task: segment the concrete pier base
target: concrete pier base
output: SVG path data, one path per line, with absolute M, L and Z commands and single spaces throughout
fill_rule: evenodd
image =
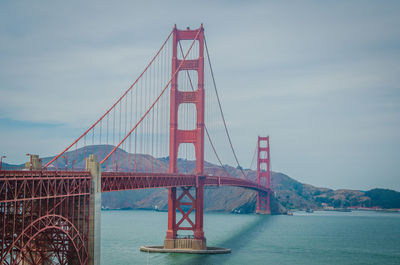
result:
M 256 214 L 271 215 L 271 212 L 266 210 L 258 210 L 257 209 Z
M 91 154 L 86 160 L 86 169 L 89 170 L 92 177 L 91 185 L 90 208 L 89 231 L 89 243 L 88 250 L 89 254 L 88 265 L 100 265 L 101 235 L 101 168 L 96 155 Z
M 206 239 L 182 238 L 177 238 L 175 239 L 165 239 L 164 246 L 144 246 L 140 247 L 140 251 L 146 252 L 165 253 L 177 253 L 198 254 L 224 254 L 231 253 L 231 249 L 227 248 L 213 247 L 207 247 L 206 243 Z
M 140 251 L 144 252 L 161 253 L 176 253 L 197 254 L 226 254 L 231 253 L 231 249 L 227 248 L 211 247 L 207 247 L 207 249 L 186 249 L 180 248 L 168 249 L 163 247 L 165 246 L 142 246 L 141 248 L 140 246 Z
M 205 238 L 201 240 L 202 239 L 184 238 L 180 238 L 176 239 L 165 239 L 164 242 L 164 248 L 167 249 L 186 249 L 201 250 L 205 250 L 207 249 L 206 240 Z

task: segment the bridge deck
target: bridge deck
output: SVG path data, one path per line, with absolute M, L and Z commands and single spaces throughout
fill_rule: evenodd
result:
M 268 189 L 259 185 L 253 181 L 237 178 L 217 176 L 199 176 L 187 174 L 152 173 L 131 172 L 102 172 L 102 192 L 107 192 L 125 190 L 175 187 L 188 186 L 197 186 L 200 179 L 204 179 L 205 186 L 234 186 L 252 189 L 259 191 L 268 192 Z M 90 178 L 90 173 L 87 171 L 0 171 L 0 180 L 13 179 L 21 181 L 24 180 L 25 182 L 29 180 L 29 183 L 40 182 L 40 179 L 52 180 L 59 179 L 76 179 L 78 180 Z M 6 182 L 2 182 L 0 191 Z M 17 198 L 22 199 L 21 196 L 16 195 Z M 58 196 L 64 196 L 61 194 L 53 195 Z M 31 195 L 28 196 L 32 199 Z
M 182 174 L 156 173 L 118 172 L 102 172 L 102 191 L 104 192 L 124 190 L 144 189 L 153 188 L 161 188 L 187 186 L 197 186 L 200 179 L 205 179 L 205 186 L 234 186 L 252 189 L 259 191 L 268 192 L 267 188 L 263 187 L 252 181 L 237 178 L 216 176 L 201 176 Z

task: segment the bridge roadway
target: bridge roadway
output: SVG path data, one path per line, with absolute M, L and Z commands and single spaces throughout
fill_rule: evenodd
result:
M 199 180 L 204 179 L 205 186 L 234 186 L 247 188 L 267 193 L 270 190 L 252 181 L 238 178 L 215 176 L 202 176 L 183 174 L 155 173 L 119 172 L 102 172 L 102 192 L 142 189 L 155 188 L 181 187 L 184 186 L 198 186 Z
M 23 200 L 41 199 L 41 198 L 70 196 L 74 194 L 83 194 L 83 185 L 91 185 L 87 182 L 91 177 L 89 171 L 47 171 L 33 170 L 31 171 L 0 171 L 0 190 L 2 202 L 7 202 Z M 204 186 L 234 186 L 252 189 L 258 191 L 267 192 L 270 190 L 252 181 L 238 178 L 215 176 L 201 176 L 182 174 L 156 173 L 120 172 L 102 172 L 101 185 L 101 191 L 106 192 L 126 190 L 191 186 L 197 186 L 200 180 L 204 180 Z M 11 181 L 14 185 L 12 190 L 6 188 Z M 71 181 L 72 185 L 62 186 Z

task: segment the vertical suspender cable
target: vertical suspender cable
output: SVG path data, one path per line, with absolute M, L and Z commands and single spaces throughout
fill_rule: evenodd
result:
M 237 164 L 240 170 L 244 177 L 246 177 L 246 176 L 243 171 L 242 167 L 241 167 L 239 162 L 235 151 L 232 143 L 230 135 L 228 131 L 224 116 L 221 105 L 217 89 L 214 75 L 211 63 L 208 49 L 205 35 L 204 37 L 204 41 L 206 49 L 206 52 L 210 69 L 211 74 L 213 82 L 217 100 L 224 126 L 226 134 L 228 138 L 231 149 Z
M 104 163 L 104 161 L 108 159 L 108 157 L 112 155 L 115 151 L 122 143 L 122 142 L 126 140 L 126 138 L 130 136 L 131 134 L 146 117 L 149 113 L 151 111 L 152 111 L 155 105 L 159 100 L 171 83 L 173 79 L 180 69 L 184 61 L 186 61 L 186 58 L 190 51 L 193 47 L 195 41 L 193 41 L 188 51 L 176 70 L 175 71 L 170 79 L 159 95 L 153 102 L 141 118 L 137 123 L 124 138 L 120 142 L 100 163 L 100 164 Z M 196 33 L 195 39 L 197 38 L 200 32 L 200 30 Z

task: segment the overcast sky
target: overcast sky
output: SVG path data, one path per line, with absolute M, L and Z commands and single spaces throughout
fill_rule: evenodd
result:
M 203 22 L 225 114 L 238 155 L 244 167 L 249 165 L 257 135 L 271 135 L 272 169 L 287 174 L 301 182 L 333 188 L 369 189 L 375 187 L 400 189 L 400 1 L 138 1 L 0 1 L 0 153 L 8 156 L 8 163 L 23 163 L 27 152 L 37 153 L 43 156 L 56 154 L 74 139 L 109 106 L 136 78 L 176 23 L 181 28 L 196 28 Z

